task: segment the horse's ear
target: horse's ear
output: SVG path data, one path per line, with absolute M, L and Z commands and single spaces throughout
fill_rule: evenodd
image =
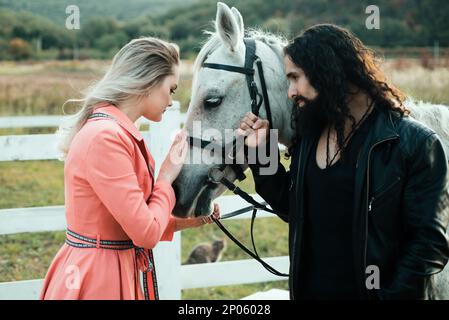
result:
M 225 3 L 217 2 L 216 30 L 222 41 L 228 45 L 231 51 L 235 51 L 239 43 L 243 42 L 243 38 L 241 35 L 240 27 L 237 22 L 234 15 L 229 7 Z
M 240 33 L 240 37 L 243 38 L 244 38 L 244 25 L 242 16 L 238 10 L 234 7 L 232 7 L 231 10 L 234 15 L 235 18 L 238 25 L 239 25 Z

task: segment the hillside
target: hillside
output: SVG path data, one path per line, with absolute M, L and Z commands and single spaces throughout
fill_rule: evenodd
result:
M 67 16 L 65 10 L 68 5 L 77 5 L 80 9 L 81 19 L 86 20 L 94 16 L 105 16 L 112 17 L 118 20 L 126 21 L 142 15 L 157 16 L 165 13 L 171 9 L 189 6 L 197 0 L 110 0 L 104 1 L 94 0 L 96 1 L 88 0 L 0 0 L 0 8 L 9 9 L 13 11 L 28 11 L 47 18 L 60 25 L 64 25 Z
M 443 46 L 449 46 L 449 1 L 441 0 L 329 0 L 279 0 L 275 1 L 253 0 L 227 0 L 226 3 L 230 6 L 235 6 L 242 13 L 246 26 L 257 27 L 276 32 L 280 32 L 290 37 L 295 35 L 305 27 L 324 22 L 335 23 L 348 28 L 354 32 L 367 43 L 372 45 L 393 47 L 398 46 L 432 46 L 436 40 Z M 182 40 L 191 37 L 197 37 L 201 30 L 208 26 L 208 22 L 215 17 L 216 7 L 216 1 L 201 0 L 191 6 L 188 11 L 176 8 L 159 17 L 159 21 L 171 27 L 173 38 Z M 368 15 L 364 12 L 369 5 L 377 5 L 380 10 L 380 30 L 368 30 L 364 24 Z
M 131 39 L 142 36 L 155 36 L 174 41 L 179 44 L 184 58 L 193 56 L 198 50 L 205 37 L 202 31 L 210 29 L 216 13 L 216 1 L 212 0 L 114 0 L 41 0 L 37 1 L 23 0 L 0 0 L 0 59 L 70 59 L 75 56 L 82 59 L 92 58 L 107 59 L 122 46 Z M 227 5 L 237 7 L 243 16 L 246 27 L 257 28 L 291 37 L 295 36 L 306 27 L 319 23 L 335 23 L 351 30 L 367 45 L 386 48 L 429 47 L 437 44 L 441 47 L 449 47 L 449 0 L 362 0 L 358 1 L 346 0 L 226 0 Z M 64 22 L 66 18 L 65 7 L 70 4 L 77 4 L 80 9 L 81 31 L 67 30 Z M 378 5 L 380 12 L 380 29 L 368 30 L 365 23 L 369 14 L 365 12 L 368 5 Z

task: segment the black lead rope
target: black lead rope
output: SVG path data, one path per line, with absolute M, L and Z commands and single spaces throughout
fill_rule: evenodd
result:
M 269 272 L 277 276 L 284 277 L 289 277 L 289 275 L 278 271 L 260 258 L 259 254 L 258 254 L 255 246 L 253 232 L 253 228 L 257 210 L 258 209 L 254 208 L 251 223 L 251 238 L 254 250 L 254 253 L 250 250 L 238 240 L 224 227 L 220 221 L 214 218 L 213 219 L 216 224 L 222 231 L 225 234 L 242 250 L 257 261 Z
M 250 230 L 251 240 L 253 248 L 253 251 L 250 250 L 231 234 L 218 219 L 213 218 L 214 221 L 221 230 L 242 250 L 260 263 L 266 270 L 275 275 L 283 277 L 287 277 L 290 276 L 277 270 L 264 261 L 263 261 L 257 251 L 254 238 L 254 226 L 258 208 L 259 209 L 272 213 L 276 213 L 264 204 L 258 202 L 252 197 L 233 183 L 224 177 L 224 173 L 217 168 L 216 170 L 212 169 L 209 175 L 210 180 L 215 183 L 220 182 L 235 194 L 239 196 L 249 203 L 251 204 L 251 206 L 232 212 L 221 217 L 221 219 L 226 219 L 252 210 L 251 225 Z
M 265 107 L 267 118 L 269 122 L 269 126 L 271 130 L 273 125 L 272 119 L 271 108 L 268 96 L 263 70 L 262 63 L 260 59 L 258 59 L 256 63 L 258 70 L 259 74 L 259 78 L 261 83 L 263 98 L 264 104 L 265 102 Z

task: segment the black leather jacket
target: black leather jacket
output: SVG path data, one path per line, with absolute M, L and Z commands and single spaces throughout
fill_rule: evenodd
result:
M 356 274 L 356 279 L 361 297 L 365 299 L 432 299 L 434 296 L 432 276 L 443 269 L 449 259 L 449 240 L 446 233 L 449 217 L 449 184 L 448 161 L 440 140 L 433 131 L 409 117 L 401 117 L 391 111 L 380 111 L 363 145 L 357 161 L 355 183 L 353 226 L 353 242 L 352 249 Z M 280 218 L 289 223 L 290 283 L 290 295 L 293 300 L 297 295 L 302 275 L 301 251 L 304 220 L 304 183 L 306 160 L 312 148 L 313 139 L 303 136 L 292 156 L 290 171 L 286 172 L 283 166 L 279 165 L 277 173 L 269 176 L 259 175 L 259 165 L 251 166 L 256 184 L 256 190 L 276 211 Z M 380 289 L 367 289 L 365 282 L 368 275 L 366 267 L 370 265 L 378 266 L 380 274 Z

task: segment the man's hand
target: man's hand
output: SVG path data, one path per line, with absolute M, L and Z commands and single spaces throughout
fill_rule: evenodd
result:
M 248 112 L 242 120 L 241 120 L 239 128 L 237 130 L 237 134 L 241 136 L 245 136 L 246 137 L 245 141 L 245 145 L 249 147 L 254 148 L 259 146 L 266 142 L 269 134 L 269 121 L 261 119 L 255 115 L 251 112 Z

